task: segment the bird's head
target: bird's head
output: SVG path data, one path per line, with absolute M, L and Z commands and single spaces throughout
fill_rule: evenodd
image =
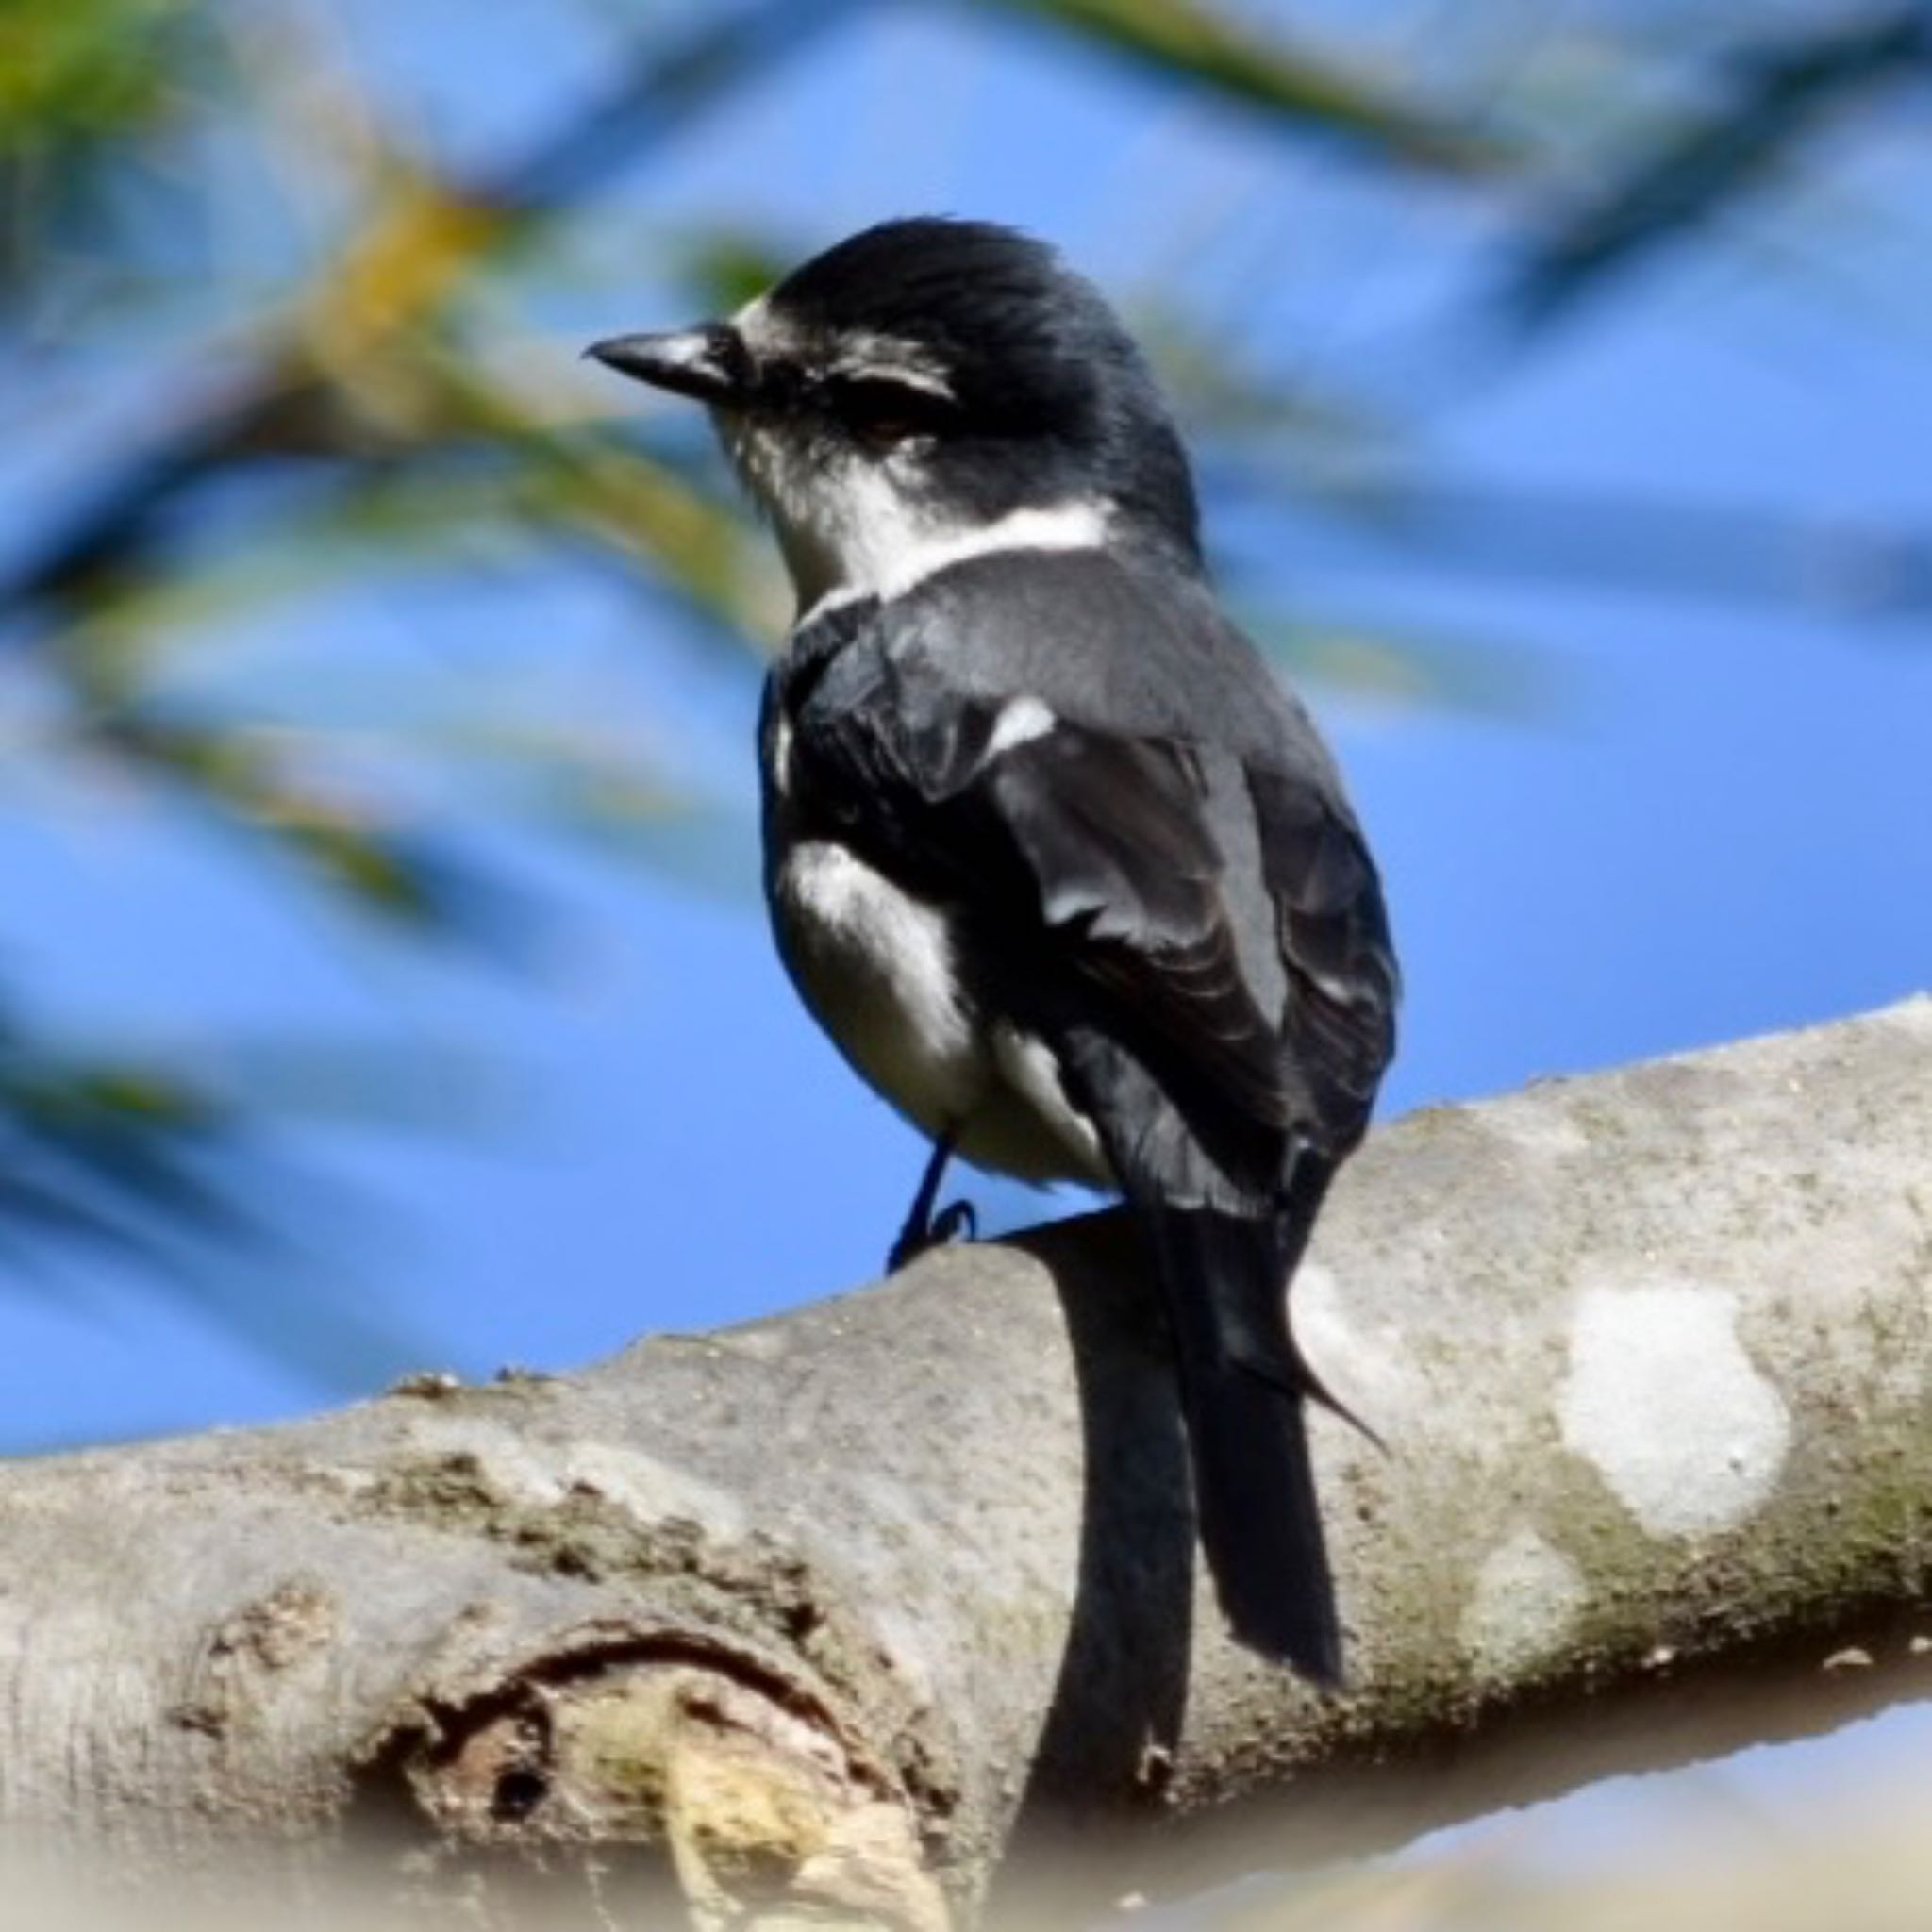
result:
M 726 321 L 598 342 L 587 353 L 625 375 L 707 404 L 741 476 L 773 521 L 803 607 L 834 592 L 891 594 L 942 562 L 994 547 L 1086 547 L 1101 541 L 1157 548 L 1189 569 L 1199 567 L 1195 497 L 1185 456 L 1157 385 L 1138 349 L 1099 292 L 1040 242 L 993 224 L 918 217 L 862 230 L 806 263 Z

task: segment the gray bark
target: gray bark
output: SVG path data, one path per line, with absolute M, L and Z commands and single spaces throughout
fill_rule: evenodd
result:
M 1295 1294 L 1305 1342 L 1340 1394 L 1389 1440 L 1387 1455 L 1324 1414 L 1312 1426 L 1352 1655 L 1352 1690 L 1330 1701 L 1229 1645 L 1193 1558 L 1184 1458 L 1157 1311 L 1125 1227 L 1111 1215 L 931 1256 L 887 1284 L 715 1335 L 650 1338 L 583 1374 L 466 1388 L 430 1376 L 359 1407 L 297 1424 L 20 1461 L 0 1468 L 0 1816 L 19 1842 L 131 1873 L 308 1874 L 351 1841 L 420 1899 L 509 1922 L 526 1888 L 600 1925 L 662 1924 L 652 1888 L 668 1878 L 708 1924 L 851 1921 L 935 1929 L 982 1910 L 995 1874 L 1038 1884 L 1069 1832 L 1101 1834 L 1109 1891 L 1147 1890 L 1224 1866 L 1233 1817 L 1246 1864 L 1330 1855 L 1597 1774 L 1827 1722 L 1924 1685 L 1932 1623 L 1922 1603 L 1932 1538 L 1932 1000 L 1848 1023 L 1411 1116 L 1375 1137 L 1342 1177 Z

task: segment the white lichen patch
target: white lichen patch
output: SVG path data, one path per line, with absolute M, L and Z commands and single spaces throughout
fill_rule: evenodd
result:
M 1481 1564 L 1461 1624 L 1462 1643 L 1483 1674 L 1504 1676 L 1566 1647 L 1588 1591 L 1578 1566 L 1525 1524 L 1490 1553 Z
M 1729 1291 L 1666 1279 L 1586 1290 L 1579 1299 L 1571 1342 L 1569 1376 L 1558 1397 L 1558 1415 L 1565 1446 L 1592 1463 L 1646 1531 L 1656 1536 L 1686 1536 L 1732 1528 L 1744 1521 L 1772 1495 L 1790 1441 L 1790 1416 L 1778 1391 L 1752 1361 L 1738 1335 L 1739 1297 Z

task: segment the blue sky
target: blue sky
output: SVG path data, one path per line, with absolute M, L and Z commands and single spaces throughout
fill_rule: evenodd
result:
M 7 968 L 55 1021 L 218 1056 L 226 1041 L 297 1027 L 436 1051 L 465 1071 L 440 1107 L 462 1130 L 376 1134 L 290 1127 L 291 1228 L 316 1281 L 415 1332 L 396 1351 L 483 1374 L 504 1360 L 563 1364 L 611 1349 L 640 1328 L 729 1321 L 864 1279 L 878 1265 L 922 1152 L 817 1038 L 774 965 L 755 901 L 749 824 L 754 662 L 692 650 L 632 598 L 509 558 L 388 577 L 190 636 L 179 675 L 261 692 L 265 717 L 306 704 L 373 733 L 427 694 L 530 691 L 556 715 L 608 714 L 717 795 L 737 829 L 702 886 L 571 851 L 470 809 L 491 850 L 549 902 L 534 974 L 409 955 L 268 875 L 226 836 L 90 773 L 19 768 L 0 796 Z M 1909 219 L 1915 175 L 1882 139 L 1840 146 L 1824 182 L 1862 212 L 1857 244 L 1787 213 L 1775 259 L 1745 235 L 1670 261 L 1522 358 L 1423 355 L 1450 293 L 1478 286 L 1494 220 L 1431 185 L 1333 161 L 1037 40 L 943 10 L 855 22 L 585 212 L 554 289 L 539 288 L 517 340 L 563 361 L 589 337 L 668 320 L 608 257 L 717 215 L 814 244 L 884 213 L 936 207 L 1014 219 L 1051 236 L 1131 301 L 1183 299 L 1248 364 L 1324 371 L 1336 388 L 1399 400 L 1425 368 L 1414 446 L 1441 471 L 1530 495 L 1790 511 L 1825 557 L 1835 530 L 1932 526 L 1932 398 L 1924 341 L 1888 268 L 1880 302 L 1852 296 Z M 1494 711 L 1377 704 L 1346 688 L 1312 687 L 1383 858 L 1410 987 L 1403 1047 L 1383 1110 L 1843 1013 L 1905 994 L 1932 977 L 1932 642 L 1922 621 L 1872 622 L 1826 598 L 1648 596 L 1458 569 L 1224 503 L 1214 532 L 1265 598 L 1338 625 L 1474 641 L 1534 697 Z M 14 1441 L 272 1416 L 320 1398 L 233 1332 L 136 1285 L 70 1270 L 45 1297 L 0 1301 L 0 1408 Z M 598 43 L 513 7 L 452 66 L 448 23 L 418 16 L 419 43 L 384 40 L 368 9 L 339 16 L 391 104 L 452 153 L 481 153 L 571 97 Z M 106 431 L 85 418 L 15 469 L 57 490 Z M 998 1225 L 1040 1211 L 1019 1189 L 976 1190 Z M 595 407 L 649 413 L 651 398 L 586 389 Z M 226 1286 L 233 1307 L 259 1305 L 251 1281 L 249 1260 Z
M 1373 396 L 1416 395 L 1414 453 L 1440 471 L 1540 498 L 1777 509 L 1803 524 L 1819 594 L 1651 595 L 1449 565 L 1224 504 L 1215 533 L 1270 598 L 1337 625 L 1474 641 L 1534 699 L 1491 709 L 1375 702 L 1346 687 L 1311 686 L 1383 860 L 1410 992 L 1386 1111 L 1859 1010 L 1932 983 L 1932 622 L 1872 618 L 1846 592 L 1839 532 L 1932 526 L 1932 408 L 1922 266 L 1907 249 L 1926 174 L 1886 135 L 1837 142 L 1806 207 L 1747 219 L 1722 245 L 1668 260 L 1519 360 L 1435 351 L 1449 295 L 1479 285 L 1495 218 L 1431 185 L 1332 160 L 966 10 L 905 11 L 842 30 L 585 212 L 553 290 L 520 290 L 519 343 L 562 367 L 590 338 L 663 322 L 664 290 L 623 273 L 623 250 L 720 214 L 815 246 L 878 216 L 931 208 L 1011 219 L 1050 236 L 1126 299 L 1181 300 L 1257 367 L 1315 369 Z M 276 880 L 226 836 L 99 773 L 21 759 L 0 778 L 0 967 L 59 1025 L 218 1058 L 230 1041 L 299 1028 L 441 1058 L 423 1131 L 288 1126 L 276 1196 L 309 1279 L 403 1330 L 391 1365 L 568 1367 L 646 1329 L 707 1327 L 835 1291 L 874 1274 L 922 1160 L 922 1148 L 819 1040 L 774 963 L 755 895 L 750 823 L 753 663 L 696 652 L 630 596 L 506 558 L 388 578 L 221 627 L 181 674 L 308 700 L 378 731 L 384 701 L 522 686 L 557 715 L 605 714 L 718 796 L 728 830 L 700 886 L 566 847 L 468 807 L 488 847 L 548 903 L 534 973 L 409 953 Z M 0 1415 L 10 1445 L 273 1417 L 328 1400 L 225 1324 L 149 1285 L 74 1266 L 0 1300 Z M 598 30 L 537 5 L 420 11 L 400 40 L 368 0 L 330 15 L 429 142 L 474 154 L 539 119 L 599 69 Z M 63 488 L 112 425 L 149 406 L 104 344 L 70 423 L 0 463 L 0 499 Z M 974 1186 L 994 1226 L 1041 1211 L 1019 1189 Z M 265 1258 L 232 1268 L 221 1293 L 257 1311 Z M 586 387 L 587 406 L 645 413 L 651 399 Z

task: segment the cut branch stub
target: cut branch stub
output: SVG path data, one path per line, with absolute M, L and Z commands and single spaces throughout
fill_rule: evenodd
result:
M 856 1757 L 824 1709 L 798 1697 L 797 1687 L 723 1647 L 708 1656 L 683 1632 L 658 1645 L 642 1636 L 617 1642 L 601 1631 L 581 1647 L 534 1660 L 465 1707 L 425 1716 L 401 1750 L 388 1754 L 446 1845 L 538 1855 L 560 1846 L 594 1849 L 608 1876 L 627 1846 L 667 1854 L 686 1902 L 700 1926 L 772 1925 L 821 1915 L 887 1932 L 944 1932 L 951 1921 L 942 1894 L 925 1869 L 916 1815 L 878 1766 Z M 654 1891 L 662 1867 L 655 1860 L 637 1875 Z

